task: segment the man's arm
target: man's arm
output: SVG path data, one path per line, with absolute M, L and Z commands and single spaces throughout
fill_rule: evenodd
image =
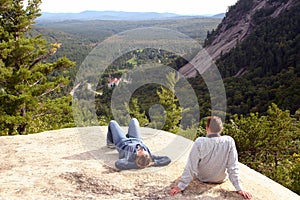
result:
M 120 169 L 121 170 L 136 169 L 138 169 L 138 167 L 136 163 L 135 162 L 131 162 L 126 159 L 120 159 L 116 161 L 115 164 L 116 168 Z
M 240 183 L 239 171 L 238 162 L 238 155 L 235 144 L 234 140 L 232 138 L 232 145 L 229 154 L 229 156 L 227 164 L 227 171 L 229 175 L 229 178 L 232 183 L 236 189 L 238 194 L 239 194 L 245 198 L 246 199 L 251 199 L 252 197 L 251 193 L 244 191 Z
M 236 189 L 238 191 L 242 190 L 242 188 L 240 184 L 239 170 L 238 165 L 238 156 L 234 140 L 232 139 L 231 147 L 229 153 L 227 164 L 227 171 L 229 175 L 229 178 L 232 183 Z
M 164 166 L 168 165 L 171 161 L 171 159 L 169 157 L 165 156 L 157 156 L 152 154 L 151 156 L 152 156 L 154 164 L 153 166 Z
M 178 186 L 178 188 L 182 191 L 186 188 L 193 178 L 198 172 L 198 165 L 201 159 L 200 156 L 199 144 L 199 140 L 197 139 L 194 143 L 191 150 L 187 163 L 185 167 L 179 183 Z

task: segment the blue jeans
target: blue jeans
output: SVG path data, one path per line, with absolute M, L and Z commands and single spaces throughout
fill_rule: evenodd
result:
M 138 120 L 136 118 L 132 118 L 130 121 L 129 125 L 128 132 L 125 136 L 120 127 L 118 123 L 114 120 L 110 121 L 108 128 L 107 137 L 107 144 L 112 144 L 112 143 L 116 145 L 117 144 L 123 139 L 130 138 L 134 138 L 141 139 L 140 134 L 140 128 Z

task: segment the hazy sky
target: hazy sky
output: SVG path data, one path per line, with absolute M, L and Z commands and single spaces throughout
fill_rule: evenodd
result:
M 42 0 L 42 4 L 41 6 L 42 12 L 79 12 L 87 10 L 108 11 L 106 10 L 122 11 L 145 12 L 167 12 L 181 14 L 216 14 L 226 12 L 228 6 L 234 5 L 238 0 Z

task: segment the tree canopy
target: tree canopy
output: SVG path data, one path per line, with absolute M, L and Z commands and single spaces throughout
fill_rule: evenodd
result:
M 1 135 L 27 134 L 28 131 L 33 132 L 49 128 L 57 128 L 66 122 L 68 124 L 71 120 L 65 118 L 61 119 L 60 113 L 67 117 L 70 113 L 70 98 L 64 97 L 60 93 L 62 88 L 68 84 L 69 80 L 67 69 L 75 64 L 65 57 L 57 59 L 54 63 L 47 62 L 48 58 L 55 54 L 60 45 L 59 43 L 49 44 L 40 35 L 30 38 L 29 33 L 35 20 L 40 14 L 39 6 L 42 0 L 29 0 L 27 5 L 24 5 L 23 1 L 13 0 L 1 0 L 0 9 L 0 107 L 0 125 Z

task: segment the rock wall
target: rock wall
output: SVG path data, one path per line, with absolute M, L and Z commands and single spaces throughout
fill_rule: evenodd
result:
M 273 12 L 269 13 L 269 16 L 273 18 L 278 17 L 283 13 L 288 10 L 297 3 L 300 3 L 296 0 L 289 0 L 285 3 L 278 3 L 274 2 L 272 3 L 268 0 L 253 0 L 252 9 L 245 11 L 234 9 L 228 12 L 215 32 L 217 32 L 212 42 L 208 45 L 201 51 L 188 64 L 184 66 L 179 70 L 182 75 L 186 77 L 194 77 L 197 75 L 197 71 L 202 74 L 209 68 L 211 64 L 219 58 L 221 54 L 225 54 L 235 47 L 239 43 L 245 40 L 250 33 L 254 30 L 257 25 L 253 20 L 255 13 L 262 9 L 274 7 Z M 260 20 L 268 20 L 266 15 L 265 18 Z

